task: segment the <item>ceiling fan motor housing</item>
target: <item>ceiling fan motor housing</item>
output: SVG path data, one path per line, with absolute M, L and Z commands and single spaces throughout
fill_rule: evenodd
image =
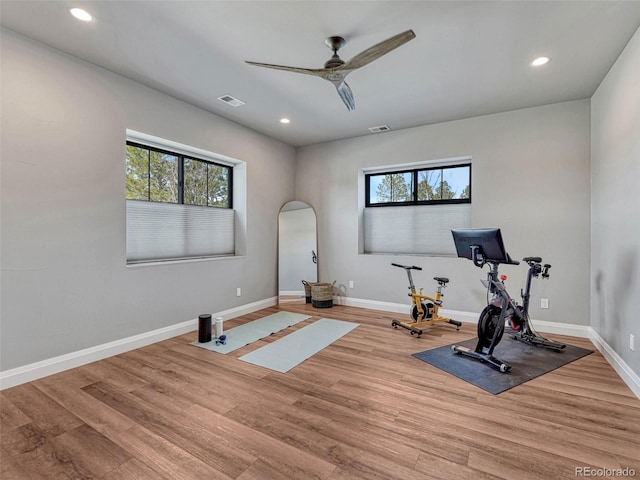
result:
M 325 68 L 335 68 L 340 66 L 346 63 L 338 56 L 337 51 L 341 48 L 346 44 L 346 40 L 342 37 L 336 36 L 333 36 L 326 38 L 325 43 L 334 53 L 334 54 L 324 65 Z
M 335 68 L 340 66 L 344 64 L 345 62 L 336 54 L 334 54 L 324 65 L 325 68 Z

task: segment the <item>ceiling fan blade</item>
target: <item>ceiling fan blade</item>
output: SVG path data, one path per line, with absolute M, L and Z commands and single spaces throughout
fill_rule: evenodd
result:
M 287 71 L 291 72 L 304 74 L 323 77 L 326 76 L 327 72 L 326 69 L 311 69 L 278 65 L 269 64 L 253 62 L 249 61 L 245 61 L 245 63 L 256 66 Z
M 256 66 L 321 77 L 333 83 L 337 90 L 340 97 L 350 111 L 355 110 L 355 103 L 352 91 L 349 86 L 345 81 L 346 76 L 352 71 L 366 65 L 406 43 L 411 40 L 416 36 L 413 30 L 408 30 L 383 41 L 363 51 L 347 62 L 335 67 L 331 62 L 327 62 L 325 68 L 315 69 L 304 68 L 245 61 L 248 64 Z M 337 39 L 341 40 L 340 45 L 334 46 L 334 57 L 341 61 L 337 56 L 337 49 L 344 44 L 344 40 L 340 37 L 331 37 L 331 39 Z
M 408 30 L 379 43 L 361 52 L 341 66 L 336 69 L 340 70 L 354 70 L 366 65 L 406 43 L 411 40 L 416 36 L 413 30 Z
M 278 65 L 261 63 L 248 61 L 244 61 L 248 64 L 256 66 L 304 74 L 321 77 L 329 81 L 334 84 L 342 100 L 350 111 L 356 108 L 352 92 L 350 88 L 344 79 L 349 72 L 335 72 L 336 69 L 329 69 L 325 68 L 319 69 L 311 69 Z
M 355 103 L 353 95 L 351 90 L 347 83 L 344 81 L 336 86 L 339 95 L 347 107 L 349 111 L 355 110 Z

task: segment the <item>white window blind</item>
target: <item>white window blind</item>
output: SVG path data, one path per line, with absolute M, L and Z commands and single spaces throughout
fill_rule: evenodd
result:
M 215 256 L 234 255 L 234 210 L 200 206 L 132 200 L 126 200 L 127 218 L 127 263 Z
M 364 253 L 373 254 L 414 254 L 437 255 L 457 255 L 452 237 L 451 228 L 471 228 L 471 203 L 458 204 L 426 205 L 406 206 L 372 207 L 364 209 L 363 225 L 364 235 Z

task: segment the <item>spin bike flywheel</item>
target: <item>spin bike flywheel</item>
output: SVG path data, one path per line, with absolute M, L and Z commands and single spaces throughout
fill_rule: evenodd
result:
M 499 307 L 493 305 L 489 305 L 484 308 L 480 315 L 477 328 L 478 337 L 483 347 L 489 348 L 492 342 L 498 326 L 500 316 L 502 309 Z M 504 325 L 498 333 L 496 344 L 497 345 L 500 341 L 504 332 Z
M 431 302 L 426 304 L 422 302 L 421 304 L 422 310 L 422 314 L 418 311 L 418 307 L 414 304 L 411 308 L 411 317 L 414 321 L 418 321 L 427 318 L 431 318 L 432 314 L 430 314 L 433 310 L 434 306 Z

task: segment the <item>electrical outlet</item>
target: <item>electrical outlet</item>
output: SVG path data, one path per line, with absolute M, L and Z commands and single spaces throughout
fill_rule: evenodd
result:
M 354 282 L 355 281 L 351 280 L 349 282 L 349 288 L 352 289 L 354 288 Z
M 634 335 L 632 334 L 630 334 L 629 342 L 629 346 L 630 350 L 634 351 Z
M 241 287 L 237 287 L 236 292 L 236 296 L 239 297 L 240 297 L 242 293 L 241 291 Z
M 548 309 L 549 307 L 549 299 L 543 298 L 541 298 L 541 308 L 544 309 Z

